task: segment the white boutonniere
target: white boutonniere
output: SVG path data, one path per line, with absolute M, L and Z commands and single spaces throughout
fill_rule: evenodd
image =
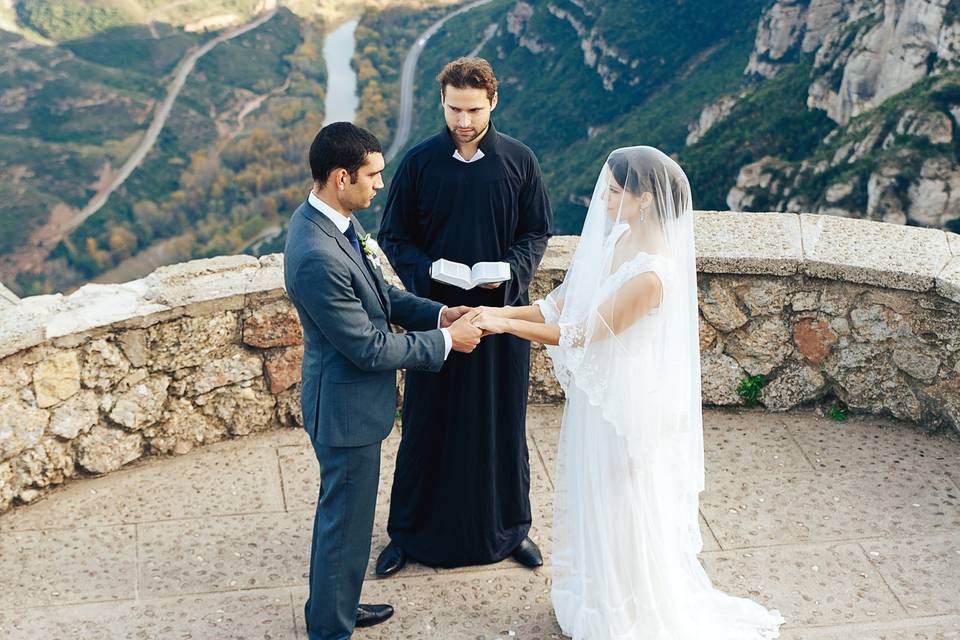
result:
M 374 269 L 381 269 L 381 264 L 379 254 L 380 249 L 375 239 L 372 239 L 370 232 L 366 234 L 358 237 L 359 243 L 364 254 L 370 262 Z

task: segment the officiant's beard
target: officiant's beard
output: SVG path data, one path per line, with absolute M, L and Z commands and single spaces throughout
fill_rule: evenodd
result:
M 470 127 L 469 130 L 465 129 L 454 128 L 450 130 L 457 142 L 464 144 L 468 144 L 480 138 L 487 130 L 489 126 L 489 120 L 482 130 L 478 131 L 475 127 Z

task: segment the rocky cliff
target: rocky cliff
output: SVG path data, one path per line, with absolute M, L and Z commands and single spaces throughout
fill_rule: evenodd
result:
M 810 210 L 828 214 L 951 229 L 960 228 L 960 175 L 956 129 L 960 115 L 960 79 L 957 60 L 960 55 L 960 1 L 944 0 L 779 0 L 762 15 L 745 76 L 757 86 L 776 81 L 781 74 L 804 68 L 807 108 L 824 113 L 835 125 L 814 148 L 794 154 L 771 152 L 742 165 L 725 199 L 730 209 Z M 695 144 L 726 115 L 737 114 L 730 96 L 707 107 L 699 121 L 691 124 L 691 142 Z

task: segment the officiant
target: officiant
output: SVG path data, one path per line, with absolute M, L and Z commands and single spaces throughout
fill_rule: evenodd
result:
M 435 374 L 407 371 L 402 414 L 402 437 L 396 463 L 388 526 L 391 542 L 380 552 L 375 571 L 381 578 L 399 571 L 410 558 L 428 566 L 449 567 L 494 563 L 510 556 L 529 568 L 543 564 L 540 551 L 528 536 L 531 523 L 529 462 L 525 431 L 530 342 L 505 334 L 486 337 L 471 355 L 451 354 L 442 372 Z M 536 157 L 526 145 L 497 131 L 490 119 L 498 99 L 496 78 L 487 60 L 463 57 L 448 64 L 438 76 L 445 128 L 408 151 L 391 184 L 378 240 L 407 290 L 447 305 L 492 306 L 528 304 L 528 286 L 544 254 L 551 231 L 552 214 Z M 441 258 L 465 264 L 502 261 L 509 265 L 509 280 L 467 290 L 438 282 L 429 275 L 432 262 Z

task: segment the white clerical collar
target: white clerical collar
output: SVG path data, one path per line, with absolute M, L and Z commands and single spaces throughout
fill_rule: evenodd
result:
M 466 159 L 460 154 L 458 149 L 455 149 L 453 156 L 456 160 L 466 163 L 470 163 L 475 162 L 483 158 L 484 154 L 482 150 L 478 148 L 474 156 L 469 160 Z
M 313 207 L 317 209 L 333 222 L 337 228 L 341 233 L 345 233 L 352 220 L 345 216 L 323 201 L 311 190 L 308 197 L 308 201 Z

